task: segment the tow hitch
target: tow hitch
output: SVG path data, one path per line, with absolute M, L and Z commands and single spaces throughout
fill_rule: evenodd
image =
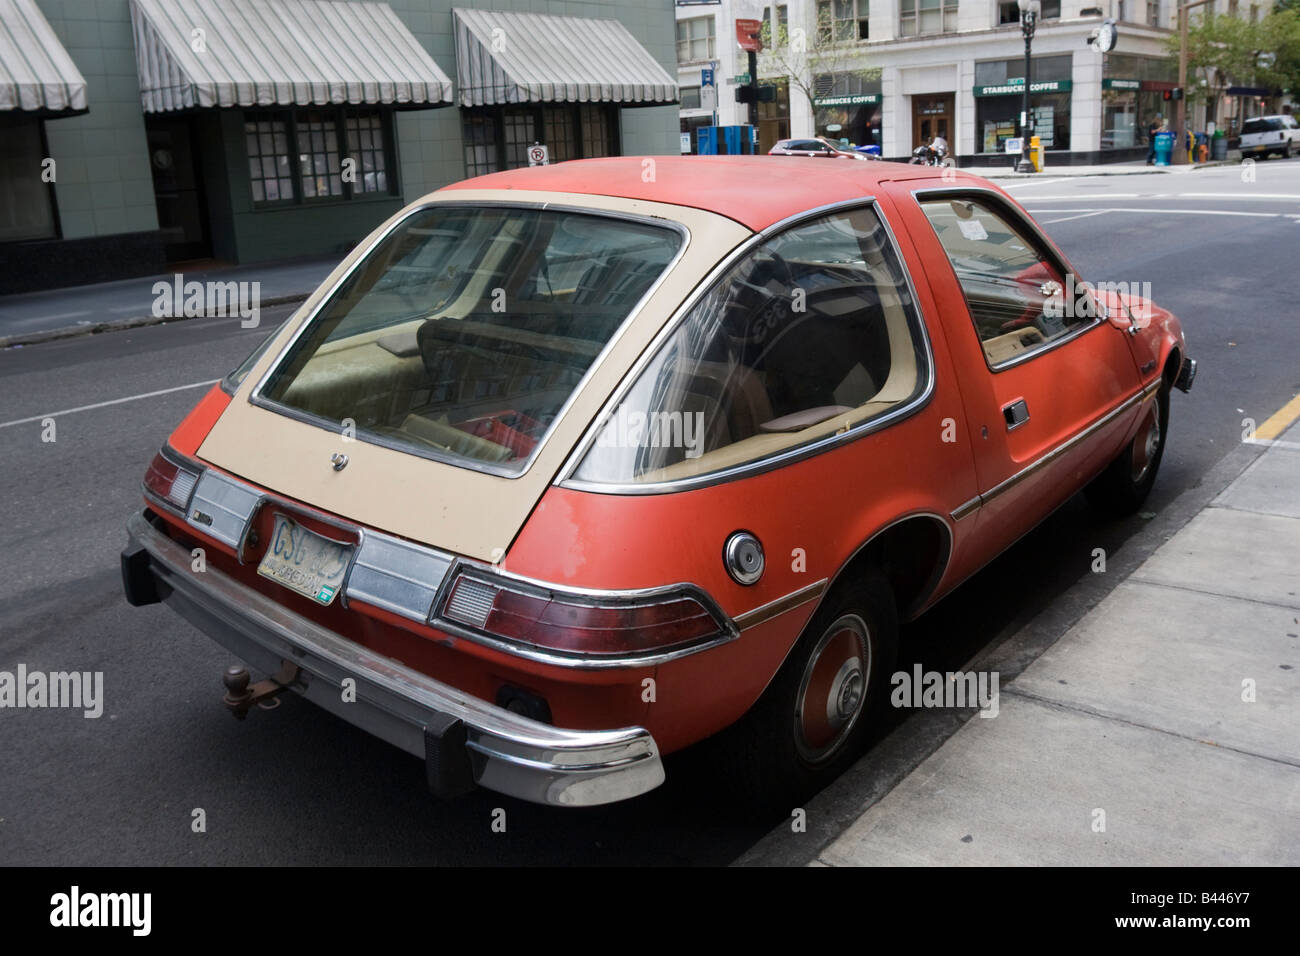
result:
M 254 705 L 264 709 L 272 709 L 279 704 L 278 696 L 291 689 L 291 685 L 298 679 L 300 671 L 298 666 L 283 660 L 281 669 L 274 675 L 250 685 L 250 675 L 245 667 L 234 665 L 226 669 L 222 679 L 227 690 L 222 702 L 229 708 L 236 719 L 243 720 Z

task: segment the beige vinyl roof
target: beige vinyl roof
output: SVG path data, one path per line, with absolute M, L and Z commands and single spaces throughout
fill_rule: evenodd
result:
M 615 20 L 464 9 L 453 9 L 461 106 L 485 106 L 519 103 L 601 102 L 631 104 L 673 103 L 679 98 L 676 79 L 638 42 L 623 24 Z
M 346 0 L 130 0 L 143 111 L 148 113 L 202 107 L 302 106 L 351 103 L 433 107 L 452 102 L 452 83 L 387 4 Z
M 83 111 L 87 109 L 86 81 L 33 0 L 0 0 L 0 111 L 17 110 Z

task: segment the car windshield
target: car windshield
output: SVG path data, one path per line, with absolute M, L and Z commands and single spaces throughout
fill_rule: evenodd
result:
M 525 207 L 477 207 L 441 204 L 411 214 L 359 263 L 269 375 L 257 398 L 303 415 L 321 425 L 423 455 L 507 474 L 521 473 L 578 383 L 678 251 L 683 239 L 676 229 L 613 216 Z

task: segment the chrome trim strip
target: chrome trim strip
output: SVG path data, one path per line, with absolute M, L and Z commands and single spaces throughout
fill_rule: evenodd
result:
M 465 558 L 457 558 L 446 575 L 436 597 L 427 623 L 432 628 L 510 655 L 558 667 L 584 669 L 602 669 L 653 666 L 711 649 L 739 638 L 740 630 L 706 591 L 697 585 L 687 582 L 642 589 L 594 589 L 554 585 Z M 443 614 L 452 586 L 462 574 L 490 585 L 510 587 L 543 595 L 560 595 L 585 606 L 616 606 L 684 596 L 698 601 L 719 623 L 719 634 L 666 650 L 614 655 L 599 655 L 567 652 L 528 645 L 490 634 L 446 618 Z
M 825 591 L 828 581 L 824 578 L 816 582 L 739 615 L 733 620 L 741 632 L 757 626 L 820 597 Z
M 928 200 L 948 198 L 958 198 L 975 193 L 992 197 L 996 204 L 1015 213 L 1018 220 L 1028 225 L 1040 246 L 1040 251 L 1045 252 L 1067 274 L 1079 275 L 1072 265 L 1029 214 L 1008 200 L 1006 195 L 992 188 L 976 186 L 930 187 L 910 190 L 919 206 L 923 196 Z M 1046 342 L 1041 346 L 994 365 L 989 363 L 985 354 L 986 367 L 995 374 L 1047 353 L 1074 340 L 1087 332 L 1099 327 L 1107 320 L 1099 315 L 1091 323 L 1078 326 L 1067 334 Z M 953 264 L 944 251 L 959 287 L 961 283 Z
M 1148 399 L 1159 386 L 1158 382 L 1153 386 L 1144 387 L 1107 413 L 1017 472 L 1002 481 L 980 497 L 981 506 L 996 498 L 1036 472 L 1046 466 L 1107 425 L 1132 407 Z
M 259 491 L 214 469 L 205 469 L 195 487 L 185 517 L 186 522 L 194 529 L 225 544 L 238 552 L 241 548 L 249 525 L 261 499 Z M 210 522 L 204 523 L 196 520 L 199 513 L 207 515 Z
M 347 571 L 342 589 L 350 601 L 360 601 L 420 623 L 426 622 L 443 578 L 453 562 L 453 556 L 435 549 L 419 546 L 387 534 L 363 528 L 361 539 Z
M 358 430 L 354 439 L 411 455 L 508 479 L 519 478 L 528 472 L 564 417 L 613 349 L 638 317 L 645 306 L 683 259 L 694 238 L 685 224 L 672 219 L 543 201 L 516 200 L 506 201 L 475 201 L 454 199 L 445 201 L 431 200 L 415 206 L 367 245 L 352 267 L 332 285 L 315 308 L 298 326 L 250 392 L 249 403 L 310 425 L 341 434 L 340 423 L 285 405 L 263 396 L 262 392 L 271 377 L 344 284 L 364 265 L 373 251 L 409 219 L 432 208 L 520 208 L 591 215 L 671 229 L 681 237 L 681 244 L 674 256 L 627 314 L 573 388 L 541 438 L 518 470 L 406 444 L 388 437 Z
M 973 513 L 981 506 L 982 502 L 980 495 L 976 496 L 960 505 L 949 514 L 953 521 L 959 521 Z
M 584 730 L 565 729 L 534 721 L 482 700 L 358 644 L 291 611 L 265 595 L 210 567 L 202 574 L 191 573 L 189 551 L 135 514 L 126 524 L 131 543 L 144 547 L 150 556 L 150 572 L 161 584 L 165 602 L 214 640 L 257 669 L 272 673 L 287 659 L 301 669 L 291 689 L 344 720 L 416 756 L 427 759 L 426 727 L 445 725 L 449 716 L 465 724 L 472 778 L 479 785 L 535 802 L 563 806 L 597 805 L 635 796 L 657 787 L 666 778 L 654 737 L 642 727 Z M 356 680 L 356 700 L 346 703 L 338 690 L 347 677 Z
M 873 195 L 832 203 L 788 217 L 749 237 L 721 260 L 686 298 L 611 394 L 559 471 L 552 484 L 569 489 L 604 494 L 660 494 L 710 486 L 766 472 L 875 433 L 921 410 L 930 400 L 936 387 L 936 370 L 928 329 L 911 272 L 887 217 Z M 591 482 L 571 477 L 599 436 L 603 422 L 612 416 L 646 367 L 686 319 L 692 309 L 740 259 L 769 238 L 804 221 L 820 218 L 833 212 L 869 207 L 876 213 L 903 274 L 911 300 L 911 311 L 919 336 L 924 360 L 925 386 L 914 399 L 879 416 L 863 421 L 846 432 L 835 433 L 783 452 L 700 475 L 663 482 Z

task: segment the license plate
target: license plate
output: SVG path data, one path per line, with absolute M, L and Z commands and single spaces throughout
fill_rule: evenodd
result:
M 258 573 L 323 605 L 331 604 L 342 585 L 351 555 L 351 546 L 336 543 L 310 531 L 288 517 L 277 514 L 274 518 L 274 530 L 265 554 L 258 567 Z

